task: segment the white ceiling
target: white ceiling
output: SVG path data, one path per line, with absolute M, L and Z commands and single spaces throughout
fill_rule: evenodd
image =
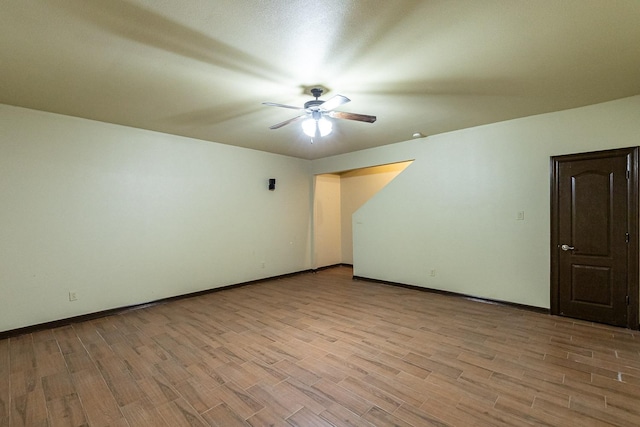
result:
M 304 158 L 314 159 L 407 140 L 416 132 L 428 135 L 640 94 L 640 0 L 391 0 L 387 1 L 305 0 L 5 0 L 0 2 L 0 103 L 70 115 Z M 303 87 L 321 84 L 332 90 L 325 98 L 340 92 L 353 100 L 337 110 L 378 116 L 376 124 L 336 120 L 333 134 L 312 143 L 300 130 L 299 122 L 271 131 L 269 126 L 295 116 L 297 111 L 260 105 L 267 101 L 300 106 L 312 97 L 303 93 Z

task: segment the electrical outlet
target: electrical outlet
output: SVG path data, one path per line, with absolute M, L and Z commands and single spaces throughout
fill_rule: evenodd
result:
M 263 260 L 261 263 L 261 268 L 263 268 L 264 269 L 266 264 Z
M 516 220 L 524 220 L 525 218 L 525 212 L 523 211 L 518 211 L 516 216 Z
M 436 275 L 436 271 L 437 270 L 433 269 L 431 270 L 430 271 L 430 276 L 435 277 Z
M 77 301 L 77 296 L 76 292 L 69 292 L 68 297 L 70 302 L 71 301 Z

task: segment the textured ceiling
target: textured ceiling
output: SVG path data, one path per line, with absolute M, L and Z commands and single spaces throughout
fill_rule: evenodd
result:
M 0 103 L 42 110 L 310 159 L 408 140 L 415 131 L 428 135 L 640 94 L 640 0 L 488 0 L 450 1 L 241 0 L 8 0 L 0 2 Z M 273 131 L 268 127 L 295 116 L 297 111 L 260 105 L 267 101 L 300 106 L 311 97 L 302 93 L 304 87 L 320 84 L 332 89 L 326 98 L 339 92 L 353 100 L 337 110 L 378 116 L 375 124 L 336 120 L 333 135 L 311 142 L 295 123 Z

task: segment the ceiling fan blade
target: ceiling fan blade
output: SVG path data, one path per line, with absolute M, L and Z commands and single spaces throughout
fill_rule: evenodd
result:
M 297 107 L 288 105 L 270 102 L 265 102 L 261 103 L 264 105 L 271 106 L 286 108 L 298 110 L 303 110 L 304 108 Z
M 270 126 L 270 129 L 274 130 L 282 127 L 286 125 L 302 118 L 306 116 L 306 115 L 302 114 L 304 115 L 297 116 L 287 120 L 279 123 L 272 126 Z
M 339 112 L 333 111 L 328 113 L 329 116 L 333 118 L 352 120 L 360 121 L 365 122 L 372 123 L 376 121 L 377 117 L 375 116 L 360 114 L 344 112 Z
M 318 106 L 318 108 L 325 111 L 329 111 L 334 109 L 346 103 L 350 102 L 350 99 L 342 95 L 337 94 L 324 102 Z

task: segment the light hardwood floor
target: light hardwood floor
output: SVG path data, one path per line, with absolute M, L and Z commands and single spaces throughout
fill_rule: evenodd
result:
M 561 318 L 514 308 L 364 281 L 352 281 L 350 268 L 338 267 L 189 298 L 0 341 L 0 426 L 303 426 L 497 426 L 544 425 L 563 426 L 640 426 L 640 335 L 633 331 Z

